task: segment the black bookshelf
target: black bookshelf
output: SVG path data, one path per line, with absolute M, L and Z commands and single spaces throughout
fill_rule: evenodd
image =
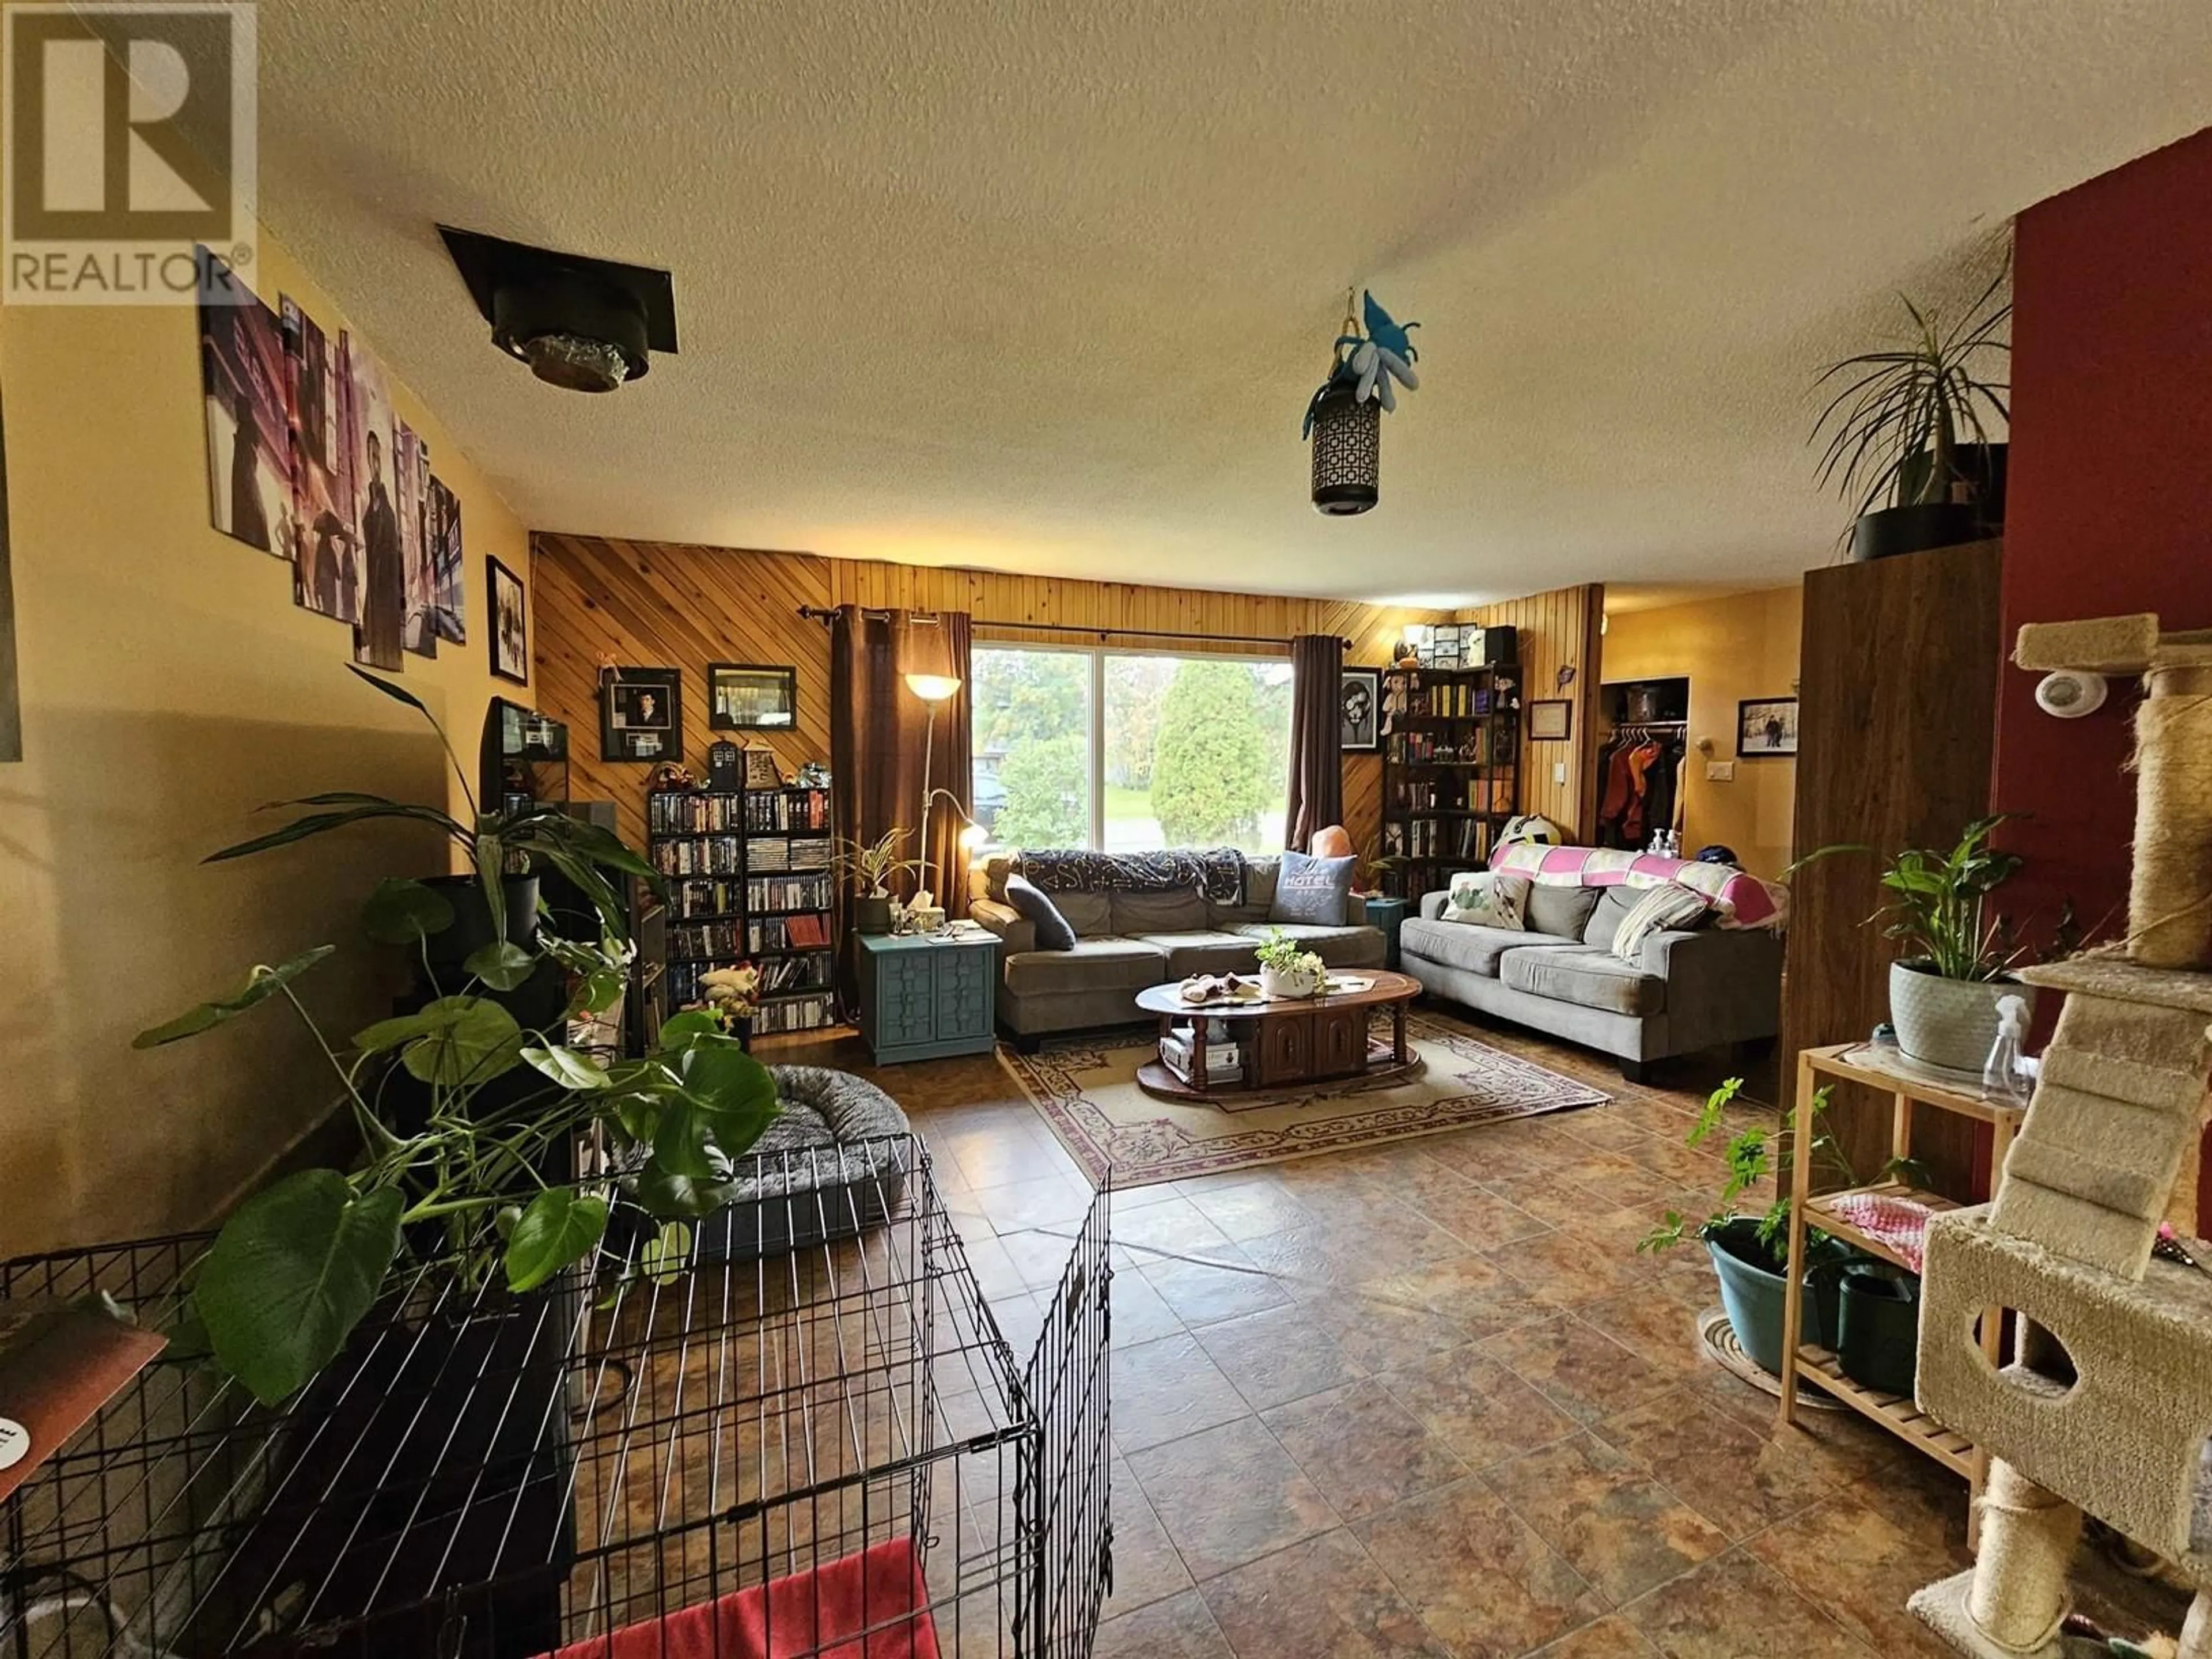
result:
M 678 789 L 647 792 L 648 855 L 666 882 L 668 898 L 663 958 L 667 1004 L 673 1010 L 700 1001 L 699 976 L 715 969 L 752 963 L 763 973 L 762 999 L 751 1028 L 755 1036 L 815 1030 L 836 1024 L 831 801 L 828 789 L 781 785 L 745 790 Z
M 1451 872 L 1484 865 L 1504 823 L 1519 811 L 1520 695 L 1518 670 L 1512 663 L 1468 669 L 1390 669 L 1383 675 L 1382 853 L 1397 862 L 1385 873 L 1388 891 L 1413 900 L 1443 886 Z

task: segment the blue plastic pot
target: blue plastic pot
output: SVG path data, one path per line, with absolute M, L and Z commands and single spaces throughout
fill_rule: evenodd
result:
M 1709 1231 L 1703 1236 L 1719 1280 L 1723 1305 L 1741 1348 L 1762 1368 L 1778 1376 L 1783 1360 L 1786 1279 L 1773 1265 L 1773 1256 L 1758 1239 L 1756 1220 L 1739 1217 Z M 1808 1243 L 1807 1291 L 1801 1307 L 1801 1341 L 1832 1348 L 1838 1323 L 1838 1280 L 1847 1248 L 1826 1238 Z

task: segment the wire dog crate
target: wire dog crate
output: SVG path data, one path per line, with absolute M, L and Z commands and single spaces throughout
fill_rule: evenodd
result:
M 860 1151 L 773 1155 L 781 1215 L 760 1236 L 821 1241 L 751 1253 L 726 1236 L 674 1272 L 639 1260 L 648 1237 L 607 1243 L 598 1267 L 521 1297 L 426 1273 L 395 1291 L 335 1364 L 274 1413 L 198 1361 L 161 1359 L 143 1371 L 7 1502 L 0 1516 L 0 1659 L 191 1659 L 224 1654 L 588 1659 L 1077 1659 L 1088 1653 L 1110 1576 L 1108 1195 L 1082 1223 L 1031 1354 L 1019 1361 L 976 1284 L 919 1140 L 907 1136 Z M 100 1290 L 149 1309 L 164 1302 L 208 1241 L 190 1236 L 27 1259 L 0 1266 L 0 1297 L 71 1300 Z

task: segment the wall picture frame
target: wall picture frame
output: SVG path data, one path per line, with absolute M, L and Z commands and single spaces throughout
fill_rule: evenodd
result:
M 1572 732 L 1572 701 L 1566 699 L 1534 700 L 1528 703 L 1528 737 L 1532 741 L 1564 741 L 1571 739 Z
M 605 671 L 599 684 L 601 756 L 603 761 L 661 763 L 683 759 L 682 671 L 668 667 L 623 665 Z
M 1380 668 L 1348 666 L 1341 670 L 1340 690 L 1340 750 L 1345 752 L 1376 752 L 1380 747 L 1382 700 Z
M 791 730 L 796 724 L 796 672 L 793 666 L 715 662 L 708 666 L 709 726 L 716 730 Z
M 495 677 L 527 686 L 529 665 L 526 590 L 520 579 L 495 556 L 486 555 L 491 623 L 488 635 L 490 672 Z
M 1735 750 L 1741 759 L 1793 758 L 1798 752 L 1798 698 L 1792 696 L 1740 701 Z

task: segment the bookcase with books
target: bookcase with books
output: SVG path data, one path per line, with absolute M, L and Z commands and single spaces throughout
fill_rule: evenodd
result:
M 837 1024 L 830 792 L 826 789 L 779 784 L 737 791 L 703 789 L 653 790 L 647 795 L 648 856 L 667 883 L 668 896 L 665 977 L 669 1006 L 676 1010 L 700 1001 L 700 976 L 715 969 L 750 963 L 761 971 L 760 1003 L 750 1026 L 754 1036 L 816 1030 Z
M 1452 872 L 1484 866 L 1504 823 L 1519 811 L 1520 696 L 1518 668 L 1510 662 L 1462 669 L 1410 668 L 1389 670 L 1383 675 L 1382 854 L 1395 862 L 1386 872 L 1388 891 L 1412 900 L 1444 885 Z

